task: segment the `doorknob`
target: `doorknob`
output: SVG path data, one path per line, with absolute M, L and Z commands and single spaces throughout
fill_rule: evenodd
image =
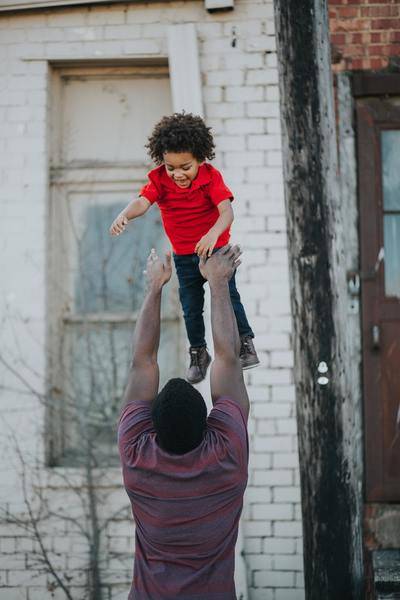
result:
M 380 347 L 380 329 L 379 325 L 373 325 L 372 328 L 372 348 L 377 351 Z

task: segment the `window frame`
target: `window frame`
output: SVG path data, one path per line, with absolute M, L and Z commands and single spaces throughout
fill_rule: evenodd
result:
M 120 3 L 120 0 L 14 0 L 10 1 L 4 0 L 0 0 L 0 12 L 8 13 L 24 11 L 32 11 L 42 9 L 69 7 L 90 5 L 113 4 Z M 127 0 L 128 3 L 133 4 L 143 4 L 144 0 Z M 171 0 L 158 0 L 160 2 L 168 2 Z M 147 0 L 150 2 L 155 2 L 156 0 Z
M 115 65 L 61 66 L 53 69 L 49 113 L 49 144 L 50 150 L 48 236 L 47 295 L 48 315 L 47 328 L 48 402 L 45 420 L 46 462 L 48 466 L 55 467 L 78 466 L 62 461 L 65 450 L 65 408 L 63 404 L 63 394 L 68 397 L 68 378 L 65 373 L 68 368 L 62 354 L 68 327 L 76 327 L 79 334 L 79 327 L 90 326 L 126 326 L 132 334 L 140 309 L 130 312 L 93 312 L 82 314 L 68 308 L 69 292 L 65 283 L 57 285 L 57 277 L 64 281 L 67 267 L 68 243 L 69 235 L 64 225 L 69 193 L 93 193 L 110 192 L 132 196 L 146 180 L 146 174 L 151 165 L 145 162 L 127 164 L 123 161 L 98 164 L 95 160 L 63 165 L 61 158 L 61 123 L 59 111 L 51 109 L 62 104 L 62 79 L 79 76 L 120 78 L 124 74 L 150 77 L 169 77 L 168 67 L 163 60 L 156 64 Z M 166 335 L 177 335 L 177 365 L 183 364 L 183 326 L 177 298 L 176 281 L 167 290 L 168 298 L 163 301 L 162 321 L 171 325 Z

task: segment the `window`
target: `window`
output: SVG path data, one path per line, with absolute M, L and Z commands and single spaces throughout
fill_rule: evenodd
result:
M 112 220 L 136 193 L 145 180 L 149 166 L 144 145 L 153 125 L 163 114 L 171 112 L 168 73 L 165 67 L 55 70 L 51 112 L 52 135 L 51 168 L 49 275 L 48 279 L 50 316 L 49 364 L 52 381 L 52 396 L 48 420 L 49 460 L 51 464 L 80 465 L 90 458 L 93 464 L 113 464 L 116 460 L 115 428 L 130 359 L 133 328 L 144 293 L 143 270 L 148 252 L 153 245 L 160 253 L 167 246 L 158 209 L 155 205 L 140 219 L 130 224 L 123 235 L 112 238 L 108 232 Z M 161 374 L 165 380 L 182 372 L 180 364 L 180 313 L 173 283 L 165 289 L 160 357 Z

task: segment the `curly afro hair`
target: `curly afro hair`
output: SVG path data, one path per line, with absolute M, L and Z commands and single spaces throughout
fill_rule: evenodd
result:
M 175 454 L 183 454 L 192 450 L 198 446 L 204 438 L 207 422 L 207 410 L 205 402 L 200 392 L 187 382 L 180 378 L 170 379 L 153 401 L 152 408 L 152 419 L 157 435 L 157 439 L 161 447 L 168 452 Z
M 164 152 L 190 152 L 197 160 L 201 162 L 207 159 L 212 160 L 215 155 L 214 150 L 215 146 L 210 127 L 207 127 L 201 117 L 183 111 L 180 113 L 175 113 L 169 116 L 164 116 L 155 126 L 146 146 L 149 154 L 155 163 L 159 165 L 163 163 Z

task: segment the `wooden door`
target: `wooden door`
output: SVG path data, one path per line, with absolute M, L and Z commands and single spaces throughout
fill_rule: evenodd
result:
M 400 96 L 377 95 L 360 98 L 356 101 L 358 148 L 362 306 L 363 359 L 365 434 L 366 500 L 383 502 L 400 501 L 400 449 L 398 433 L 398 426 L 400 399 Z

